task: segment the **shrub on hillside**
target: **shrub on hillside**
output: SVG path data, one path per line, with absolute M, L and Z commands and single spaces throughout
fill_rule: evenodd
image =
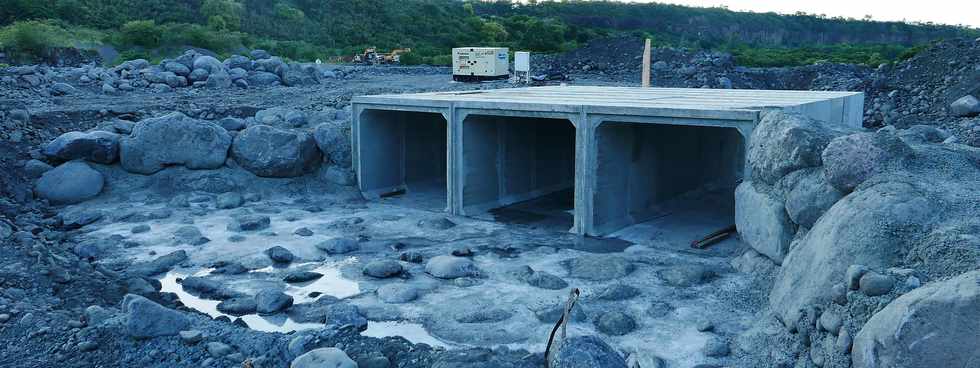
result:
M 161 42 L 161 35 L 163 32 L 163 27 L 159 26 L 153 20 L 127 21 L 120 29 L 123 44 L 138 46 L 148 48 L 155 48 L 160 46 Z
M 41 55 L 45 53 L 50 49 L 56 47 L 65 47 L 70 46 L 70 35 L 68 31 L 50 22 L 42 21 L 19 21 L 0 29 L 0 48 L 14 52 L 32 55 Z

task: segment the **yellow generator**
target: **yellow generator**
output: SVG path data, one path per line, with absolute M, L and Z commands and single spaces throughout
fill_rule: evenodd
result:
M 453 81 L 474 82 L 490 80 L 508 79 L 510 75 L 509 66 L 509 56 L 507 48 L 476 47 L 469 47 L 465 48 L 453 48 L 452 53 Z

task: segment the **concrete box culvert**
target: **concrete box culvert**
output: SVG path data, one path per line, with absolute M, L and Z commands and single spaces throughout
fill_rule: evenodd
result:
M 573 188 L 575 176 L 575 129 L 571 122 L 565 119 L 480 115 L 470 114 L 462 121 L 462 215 L 478 215 L 490 210 Z
M 402 111 L 370 109 L 359 113 L 357 131 L 361 134 L 371 138 L 358 143 L 353 162 L 358 173 L 360 188 L 366 197 L 375 199 L 396 193 L 404 193 L 412 196 L 411 206 L 435 210 L 445 210 L 447 201 L 446 183 L 447 175 L 447 125 L 445 117 L 437 113 L 413 111 Z
M 704 218 L 715 217 L 724 222 L 734 222 L 734 191 L 745 167 L 744 140 L 737 129 L 729 128 L 633 123 L 606 121 L 598 126 L 595 133 L 597 151 L 592 222 L 595 234 L 607 234 L 630 225 L 672 214 L 678 206 L 684 206 L 687 214 Z M 703 204 L 697 207 L 680 203 L 686 199 L 693 199 Z
M 571 231 L 582 235 L 606 235 L 633 224 L 674 212 L 679 205 L 686 207 L 689 216 L 710 216 L 731 224 L 734 216 L 734 188 L 738 181 L 750 174 L 745 158 L 751 135 L 763 111 L 777 109 L 795 112 L 829 123 L 860 128 L 863 115 L 863 93 L 850 92 L 727 90 L 660 88 L 564 86 L 356 97 L 353 101 L 353 157 L 361 191 L 370 199 L 401 193 L 401 204 L 478 217 L 497 209 L 513 207 L 550 195 L 570 196 Z

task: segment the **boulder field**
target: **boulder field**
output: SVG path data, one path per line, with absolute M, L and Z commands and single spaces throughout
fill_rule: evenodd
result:
M 249 181 L 248 176 L 275 178 L 295 178 L 307 176 L 312 180 L 343 186 L 355 185 L 350 168 L 349 129 L 340 129 L 339 124 L 322 115 L 309 116 L 301 111 L 279 108 L 261 110 L 253 117 L 242 118 L 227 117 L 216 120 L 201 120 L 176 112 L 141 120 L 121 131 L 113 126 L 102 126 L 87 132 L 67 132 L 43 146 L 42 154 L 57 167 L 38 161 L 34 164 L 39 177 L 34 193 L 54 204 L 75 204 L 96 197 L 113 177 L 105 178 L 116 165 L 127 173 L 152 176 L 160 180 L 182 169 L 189 169 L 177 175 L 189 181 L 204 185 L 208 191 L 226 192 Z
M 975 314 L 980 308 L 976 270 L 980 262 L 980 244 L 975 240 L 980 196 L 974 188 L 980 187 L 980 149 L 948 140 L 949 134 L 934 127 L 916 126 L 901 130 L 889 126 L 875 131 L 844 131 L 797 115 L 775 112 L 766 115 L 753 134 L 748 154 L 752 175 L 736 189 L 736 221 L 741 237 L 751 248 L 733 264 L 745 272 L 773 272 L 773 282 L 765 312 L 781 324 L 785 338 L 804 342 L 793 349 L 810 364 L 823 367 L 885 367 L 970 366 L 978 361 L 975 350 L 963 351 L 962 346 L 980 346 Z M 744 338 L 741 351 L 752 357 L 751 338 Z M 764 316 L 757 324 L 762 328 L 768 319 Z

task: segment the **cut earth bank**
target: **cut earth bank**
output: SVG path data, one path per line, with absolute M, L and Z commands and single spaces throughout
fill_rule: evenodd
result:
M 573 337 L 562 344 L 556 365 L 576 367 L 561 355 L 595 358 L 591 365 L 638 363 L 641 367 L 680 366 L 912 367 L 938 365 L 969 366 L 977 361 L 980 302 L 980 245 L 976 186 L 980 183 L 980 150 L 949 140 L 946 132 L 927 126 L 871 131 L 842 131 L 796 115 L 769 112 L 754 133 L 748 155 L 753 175 L 736 190 L 736 219 L 741 237 L 702 253 L 683 250 L 685 245 L 656 242 L 585 244 L 567 233 L 461 218 L 362 200 L 352 185 L 346 124 L 333 121 L 310 127 L 302 112 L 274 108 L 242 120 L 202 121 L 175 113 L 121 127 L 104 125 L 86 133 L 67 133 L 42 148 L 53 168 L 38 160 L 36 194 L 62 207 L 54 218 L 71 231 L 74 255 L 95 267 L 125 279 L 127 296 L 120 305 L 87 307 L 76 337 L 78 351 L 108 340 L 117 361 L 174 363 L 167 366 L 236 366 L 249 359 L 256 366 L 301 365 L 317 361 L 355 362 L 361 366 L 541 366 L 545 340 L 572 286 L 584 291 L 569 327 L 569 336 L 599 336 L 600 340 Z M 370 338 L 399 333 L 418 344 L 396 337 Z

